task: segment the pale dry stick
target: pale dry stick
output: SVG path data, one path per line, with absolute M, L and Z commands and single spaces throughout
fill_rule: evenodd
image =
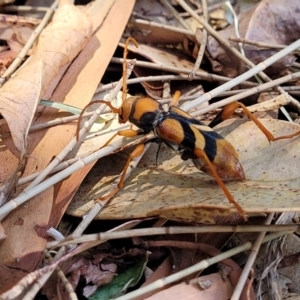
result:
M 96 152 L 84 158 L 80 159 L 76 162 L 62 171 L 58 173 L 38 184 L 34 188 L 25 190 L 19 195 L 5 204 L 0 208 L 0 221 L 9 213 L 14 209 L 27 201 L 38 194 L 57 183 L 71 175 L 82 168 L 100 158 L 108 155 L 120 148 L 124 145 L 123 139 L 119 139 L 107 146 L 102 148 Z
M 288 94 L 281 94 L 269 100 L 267 100 L 263 102 L 255 104 L 256 105 L 248 106 L 247 109 L 252 113 L 258 112 L 262 112 L 269 111 L 278 109 L 281 107 L 285 105 L 288 105 L 290 102 L 288 98 Z M 235 111 L 235 114 L 245 114 L 243 109 L 239 108 L 238 107 Z
M 51 127 L 62 124 L 65 124 L 70 122 L 75 121 L 79 119 L 79 114 L 75 115 L 69 116 L 68 117 L 58 118 L 54 120 L 51 120 L 47 122 L 31 126 L 29 130 L 29 132 L 31 132 L 41 130 L 46 128 Z M 0 134 L 0 139 L 6 138 L 10 136 L 12 134 L 9 132 L 5 132 Z M 82 117 L 84 118 L 94 116 L 92 115 L 96 112 L 94 111 L 90 112 L 84 113 Z M 102 114 L 106 114 L 112 111 L 110 109 L 106 109 L 102 112 L 101 112 L 99 116 L 101 116 Z
M 251 251 L 247 261 L 243 269 L 233 293 L 231 297 L 231 300 L 239 300 L 246 282 L 248 279 L 249 274 L 258 254 L 258 252 L 265 237 L 267 232 L 263 231 L 264 232 L 260 232 L 256 239 L 251 248 Z M 267 225 L 271 223 L 275 214 L 274 212 L 273 212 L 268 215 L 264 224 Z
M 171 89 L 170 82 L 168 81 L 166 82 L 164 82 L 163 87 L 162 97 L 163 99 L 171 97 Z
M 287 231 L 300 232 L 300 225 L 238 225 L 234 226 L 226 225 L 202 225 L 201 227 L 193 226 L 175 226 L 159 228 L 147 228 L 127 230 L 116 232 L 101 232 L 99 233 L 82 235 L 81 237 L 74 239 L 72 235 L 68 236 L 62 241 L 51 241 L 47 243 L 47 249 L 50 249 L 58 247 L 65 246 L 71 244 L 77 244 L 84 243 L 97 240 L 108 240 L 128 238 L 140 236 L 145 236 L 162 235 L 166 234 L 171 235 L 175 234 L 202 233 L 212 233 L 217 232 L 222 233 L 229 232 L 233 233 L 244 232 L 281 231 Z
M 5 6 L 1 7 L 1 11 L 4 12 L 47 12 L 49 9 L 49 7 L 39 7 L 29 6 L 23 5 L 25 6 L 7 5 L 9 6 Z
M 256 41 L 248 40 L 243 38 L 239 38 L 234 36 L 230 36 L 229 39 L 229 41 L 246 44 L 253 45 L 260 48 L 267 48 L 278 49 L 280 50 L 286 48 L 284 47 L 288 47 L 285 45 L 281 45 L 265 43 Z
M 282 259 L 284 258 L 283 247 L 288 247 L 292 245 L 286 243 L 287 235 L 280 238 L 269 242 L 266 247 L 264 253 L 265 251 L 264 260 L 264 266 L 262 274 L 260 275 L 256 286 L 258 296 L 261 289 L 262 280 L 268 279 L 267 280 L 268 299 L 282 299 L 280 291 L 282 287 L 280 281 L 278 277 L 278 266 Z M 291 224 L 297 214 L 296 212 L 286 212 L 281 214 L 276 220 L 275 224 Z
M 35 41 L 48 22 L 52 16 L 57 6 L 58 6 L 59 0 L 55 0 L 54 2 L 46 12 L 41 22 L 32 33 L 31 37 L 28 40 L 24 46 L 21 51 L 1 77 L 0 80 L 0 86 L 4 85 L 3 84 L 19 66 L 22 62 Z
M 232 5 L 231 6 L 231 2 L 227 0 L 224 4 L 224 8 L 225 10 L 229 10 L 233 17 L 233 23 L 235 31 L 236 36 L 239 38 L 240 38 L 239 29 L 239 21 L 234 9 Z M 238 43 L 240 49 L 240 53 L 245 57 L 245 52 L 242 43 Z M 256 78 L 258 82 L 259 82 L 258 78 Z
M 137 219 L 126 222 L 108 231 L 110 232 L 122 230 L 128 230 L 132 228 L 145 221 L 151 220 L 153 218 L 148 218 L 144 219 Z M 96 240 L 98 241 L 94 241 L 86 243 L 84 245 L 81 252 L 84 251 L 85 251 L 96 246 L 105 242 L 107 241 L 103 240 L 100 240 L 102 241 Z
M 171 3 L 167 0 L 161 0 L 159 1 L 163 4 L 162 5 L 166 7 L 169 11 L 180 23 L 184 28 L 190 30 L 190 28 L 189 26 L 185 21 L 178 13 L 174 8 Z
M 62 170 L 68 167 L 76 162 L 81 159 L 91 154 L 92 153 L 88 153 L 85 155 L 83 155 L 66 160 L 63 161 L 52 170 L 49 174 L 52 174 Z M 153 138 L 153 134 L 149 134 L 128 143 L 122 147 L 122 150 L 132 147 L 144 142 Z M 40 172 L 33 173 L 25 177 L 20 178 L 17 184 L 17 186 L 19 186 L 28 183 L 32 181 L 42 173 L 44 171 L 40 171 Z M 125 126 L 122 126 L 117 129 L 113 130 L 112 131 L 112 132 L 117 131 L 121 129 L 128 129 L 129 125 Z M 0 189 L 0 193 L 5 187 L 5 186 L 1 186 Z M 91 135 L 92 136 L 93 136 L 93 134 L 87 136 L 89 139 Z
M 131 292 L 117 298 L 114 300 L 128 300 L 133 299 L 144 294 L 155 290 L 182 279 L 187 276 L 195 273 L 201 271 L 199 270 L 205 269 L 214 264 L 231 257 L 237 254 L 247 250 L 251 249 L 252 243 L 248 242 L 244 244 L 222 253 L 214 257 L 203 260 L 196 264 L 183 270 L 176 273 L 167 277 L 157 280 L 150 284 Z M 264 243 L 284 235 L 292 233 L 290 232 L 282 232 L 280 233 L 276 233 L 267 235 L 262 242 Z
M 148 76 L 129 79 L 127 81 L 127 85 L 143 82 L 148 81 L 156 81 L 175 80 L 173 81 L 180 80 L 184 80 L 188 79 L 188 75 L 160 75 L 156 76 Z M 98 93 L 101 93 L 112 89 L 117 83 L 118 82 L 114 82 L 104 85 L 103 85 L 97 88 L 94 98 L 96 98 Z M 246 89 L 240 89 L 236 90 L 232 90 L 226 91 L 225 92 L 218 95 L 216 95 L 216 97 L 220 96 L 221 97 L 232 94 L 238 94 L 238 93 L 246 91 Z M 290 92 L 295 91 L 299 91 L 300 87 L 298 86 L 284 86 L 281 88 L 285 91 L 289 91 Z M 70 118 L 70 120 L 76 119 L 76 116 L 70 116 L 72 117 L 67 117 L 66 116 L 66 120 L 68 120 L 67 118 Z M 92 115 L 91 114 L 91 112 L 89 112 L 84 114 L 84 117 Z M 254 83 L 253 83 L 249 85 L 256 86 L 258 85 Z M 110 110 L 106 110 L 102 113 L 108 112 Z M 200 77 L 199 77 L 199 81 L 200 80 L 204 79 Z M 197 75 L 194 80 L 198 79 Z M 180 97 L 180 101 L 182 101 L 182 97 Z M 161 101 L 167 100 L 165 99 L 161 99 Z M 31 126 L 34 127 L 35 129 L 35 126 Z M 272 90 L 267 90 L 270 91 Z
M 153 69 L 169 72 L 180 73 L 189 75 L 190 71 L 189 70 L 185 68 L 173 67 L 155 63 L 143 61 L 136 60 L 136 61 L 135 65 L 138 66 Z M 201 71 L 197 71 L 196 74 L 197 76 L 212 82 L 214 81 L 227 82 L 227 83 L 232 81 L 232 78 L 227 77 L 218 75 L 212 74 L 208 72 Z M 246 86 L 257 86 L 258 84 L 253 82 L 247 81 L 242 81 L 230 87 L 230 88 L 241 83 Z M 116 63 L 121 64 L 123 63 L 123 58 L 113 57 L 111 60 L 112 63 Z M 250 78 L 251 76 L 247 77 Z
M 264 81 L 268 82 L 272 81 L 266 74 L 262 72 L 265 68 L 269 66 L 283 57 L 289 54 L 300 47 L 300 39 L 285 48 L 269 58 L 262 62 L 257 65 L 254 64 L 249 60 L 245 57 L 228 42 L 222 38 L 218 34 L 207 22 L 203 22 L 199 16 L 186 4 L 184 0 L 176 0 L 179 5 L 184 9 L 201 24 L 217 41 L 223 45 L 229 50 L 238 58 L 246 64 L 251 69 L 242 74 L 230 82 L 228 82 L 217 88 L 209 92 L 209 97 L 229 89 L 245 80 L 249 79 L 251 77 L 258 74 Z M 189 110 L 202 103 L 211 99 L 206 100 L 207 94 L 204 95 L 193 101 L 181 107 L 185 110 Z M 296 100 L 291 97 L 291 104 L 300 112 L 300 104 Z M 274 87 L 274 89 L 280 93 L 284 93 L 280 86 Z
M 148 81 L 160 81 L 179 80 L 187 80 L 189 76 L 185 75 L 160 75 L 158 76 L 147 76 L 129 79 L 127 81 L 127 85 L 143 82 Z M 116 83 L 117 82 L 113 82 L 102 86 L 98 88 L 97 89 L 95 94 L 97 94 L 111 89 Z M 203 78 L 199 77 L 195 77 L 195 79 L 197 79 L 201 80 Z
M 199 49 L 197 58 L 193 68 L 190 74 L 189 75 L 189 79 L 192 80 L 194 79 L 196 73 L 200 66 L 203 59 L 204 53 L 206 48 L 207 40 L 208 36 L 207 31 L 204 27 L 203 29 L 203 34 L 202 39 L 200 43 L 200 47 Z M 204 22 L 207 22 L 208 18 L 208 14 L 207 1 L 205 0 L 201 0 L 203 13 L 203 18 Z M 197 30 L 200 30 L 198 27 Z
M 78 300 L 77 296 L 72 286 L 59 266 L 58 265 L 55 269 L 55 270 L 57 273 L 58 278 L 59 278 L 64 286 L 64 287 L 68 293 L 69 299 L 72 300 Z M 49 252 L 50 251 L 45 251 L 45 256 L 48 260 L 51 264 L 51 262 L 53 259 L 53 258 Z M 32 300 L 35 296 L 35 294 L 34 294 Z
M 56 268 L 59 269 L 55 271 L 57 271 L 57 275 L 60 280 L 64 286 L 64 287 L 68 294 L 69 300 L 78 300 L 78 298 L 71 284 L 66 277 L 62 270 L 58 267 Z M 35 294 L 34 294 L 32 300 L 37 295 Z
M 294 62 L 292 65 L 292 67 L 298 68 L 299 70 L 300 66 L 300 63 Z
M 265 83 L 254 88 L 249 89 L 246 91 L 237 95 L 232 96 L 228 98 L 212 104 L 206 107 L 191 113 L 192 116 L 197 116 L 203 114 L 207 112 L 221 107 L 226 105 L 244 98 L 245 97 L 255 94 L 275 86 L 296 78 L 300 78 L 300 72 L 296 72 L 296 73 L 291 74 L 272 81 L 270 82 Z M 199 99 L 203 96 L 201 96 L 197 99 Z M 206 101 L 201 101 L 201 103 L 202 103 Z M 203 95 L 207 95 L 207 92 L 206 94 Z M 289 98 L 290 100 L 290 95 Z

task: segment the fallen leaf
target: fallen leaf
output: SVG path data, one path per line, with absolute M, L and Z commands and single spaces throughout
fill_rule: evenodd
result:
M 241 38 L 252 41 L 261 42 L 278 45 L 288 45 L 295 41 L 299 38 L 300 30 L 300 23 L 299 4 L 297 0 L 287 0 L 283 1 L 269 0 L 263 0 L 255 6 L 239 15 L 239 31 Z M 239 59 L 234 55 L 228 49 L 217 42 L 214 37 L 209 36 L 207 43 L 207 49 L 213 59 L 220 63 L 222 67 L 221 71 L 218 69 L 221 74 L 233 78 L 242 73 L 248 70 L 247 66 Z M 266 49 L 247 44 L 244 45 L 245 56 L 255 64 L 258 64 L 279 51 L 274 49 Z M 269 75 L 278 74 L 284 70 L 296 60 L 295 55 L 289 55 L 271 65 L 266 71 Z M 226 40 L 231 36 L 236 36 L 234 26 L 232 25 L 223 30 L 218 32 L 221 37 Z M 232 43 L 232 46 L 238 49 L 238 43 Z
M 0 90 L 0 112 L 6 120 L 10 129 L 15 145 L 19 151 L 26 149 L 28 131 L 37 107 L 42 96 L 43 96 L 51 81 L 57 74 L 60 68 L 71 62 L 87 43 L 92 33 L 92 29 L 90 20 L 86 14 L 73 5 L 65 4 L 58 9 L 55 14 L 52 22 L 44 29 L 39 38 L 38 44 L 26 65 L 19 69 L 14 76 L 3 85 Z
M 138 167 L 127 180 L 124 187 L 98 215 L 99 219 L 116 219 L 139 218 L 148 216 L 158 216 L 180 221 L 214 223 L 217 216 L 223 216 L 236 212 L 214 179 L 200 172 L 189 162 L 183 162 L 178 155 L 172 156 L 169 149 L 162 147 L 158 156 L 158 166 L 155 165 L 156 145 L 153 145 L 141 161 Z M 237 150 L 246 175 L 247 181 L 224 181 L 227 187 L 237 201 L 244 209 L 248 213 L 299 211 L 299 190 L 300 179 L 299 172 L 300 160 L 299 147 L 300 137 L 269 143 L 266 138 L 253 122 L 230 122 L 222 122 L 221 134 L 229 133 L 226 138 L 230 141 Z M 83 191 L 78 195 L 70 205 L 67 211 L 71 215 L 82 217 L 93 206 L 93 199 L 97 198 L 110 187 L 110 184 L 118 173 L 122 171 L 126 158 L 119 162 L 121 157 L 120 153 L 117 157 L 100 160 L 97 174 L 92 174 L 89 178 L 95 186 L 82 187 Z M 282 135 L 298 131 L 299 125 L 281 121 L 271 120 L 260 120 L 276 137 Z M 84 193 L 85 189 L 89 193 Z
M 114 298 L 119 296 L 125 293 L 128 288 L 136 285 L 142 277 L 144 269 L 148 261 L 148 253 L 145 258 L 141 260 L 132 266 L 128 267 L 125 271 L 121 273 L 117 276 L 108 284 L 97 289 L 94 295 L 89 298 L 91 300 L 97 300 L 99 299 L 104 300 Z
M 0 252 L 0 265 L 5 267 L 0 267 L 0 276 L 3 280 L 0 289 L 0 293 L 10 288 L 20 279 L 29 272 L 33 271 L 39 263 L 42 256 L 46 241 L 46 229 L 44 225 L 56 227 L 78 186 L 93 164 L 91 164 L 58 184 L 52 190 L 56 193 L 43 192 L 9 214 L 11 220 L 18 220 L 19 215 L 25 215 L 27 227 L 19 225 L 19 230 L 10 234 L 10 223 L 5 224 L 6 218 L 3 223 L 7 236 L 5 248 L 1 243 Z M 133 1 L 127 3 L 126 9 L 120 10 L 120 1 L 100 1 L 101 5 L 96 1 L 88 9 L 91 14 L 89 18 L 92 23 L 95 33 L 83 50 L 68 68 L 68 70 L 60 80 L 52 96 L 54 101 L 60 101 L 73 106 L 84 107 L 92 98 L 116 48 L 123 31 L 119 28 L 124 28 L 129 17 L 133 6 Z M 68 123 L 30 134 L 29 152 L 31 156 L 27 163 L 24 176 L 43 170 L 55 156 L 62 151 L 74 136 L 76 132 L 76 123 Z M 18 153 L 10 138 L 5 138 L 1 144 L 2 148 L 1 157 L 3 164 L 0 170 L 0 180 L 5 182 L 17 164 Z M 11 253 L 7 251 L 7 247 L 12 248 L 16 239 L 23 239 L 23 248 L 25 253 L 30 253 L 32 249 L 36 250 L 40 246 L 38 251 L 24 257 L 20 260 Z M 54 111 L 50 108 L 45 108 L 35 121 L 37 125 L 61 117 L 61 114 Z M 32 239 L 26 240 L 30 221 L 31 225 L 30 233 L 44 239 L 44 243 L 32 243 Z M 116 29 L 114 35 L 109 34 L 112 27 Z M 113 22 L 116 17 L 118 21 Z M 11 264 L 15 267 L 10 268 Z M 6 257 L 5 261 L 2 256 Z

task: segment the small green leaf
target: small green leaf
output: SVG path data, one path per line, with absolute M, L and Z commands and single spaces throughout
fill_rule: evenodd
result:
M 148 261 L 148 254 L 146 257 L 134 265 L 130 267 L 113 279 L 109 284 L 99 287 L 96 291 L 92 296 L 87 299 L 91 300 L 107 300 L 116 298 L 124 294 L 128 288 L 136 285 L 139 281 L 142 275 L 146 265 Z

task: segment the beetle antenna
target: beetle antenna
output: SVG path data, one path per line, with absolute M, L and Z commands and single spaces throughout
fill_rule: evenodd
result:
M 127 97 L 127 63 L 126 61 L 128 53 L 128 46 L 131 41 L 138 49 L 138 44 L 136 40 L 134 38 L 130 37 L 129 36 L 126 40 L 124 49 L 123 58 L 123 65 L 122 63 L 123 69 L 123 88 L 122 93 L 123 91 L 122 98 L 122 102 L 124 103 Z

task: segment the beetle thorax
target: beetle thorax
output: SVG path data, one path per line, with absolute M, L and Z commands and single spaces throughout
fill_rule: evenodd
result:
M 131 110 L 129 116 L 129 121 L 144 131 L 149 132 L 153 130 L 157 122 L 165 113 L 160 103 L 152 98 L 144 97 L 134 98 L 134 100 L 132 103 Z

